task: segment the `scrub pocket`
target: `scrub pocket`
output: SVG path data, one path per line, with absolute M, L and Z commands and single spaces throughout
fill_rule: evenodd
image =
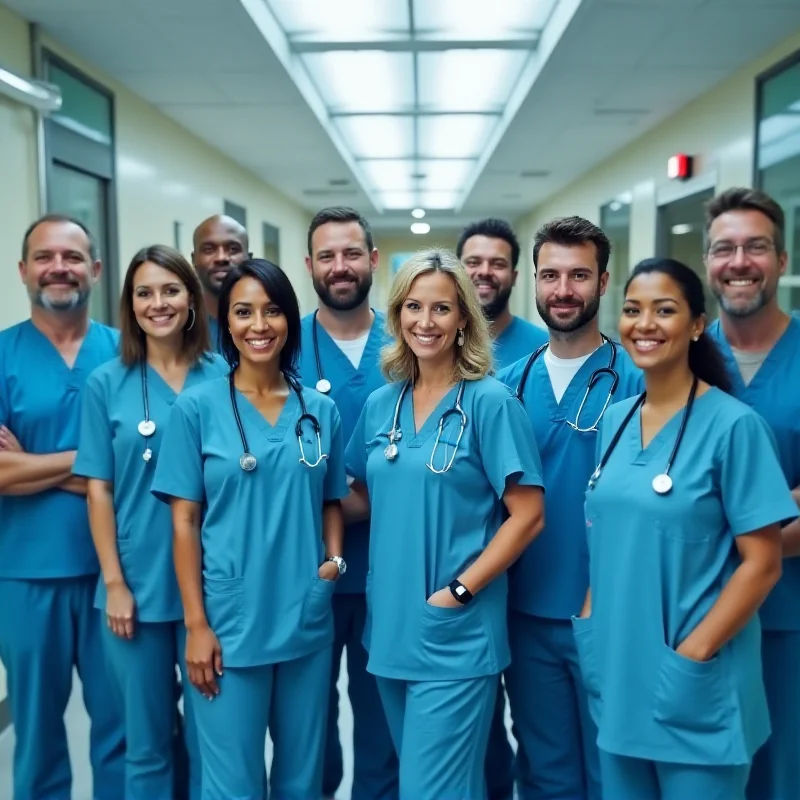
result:
M 216 579 L 205 577 L 203 581 L 204 603 L 209 625 L 220 641 L 240 633 L 243 626 L 243 581 L 241 577 L 236 578 Z
M 582 681 L 588 697 L 590 712 L 597 725 L 599 721 L 600 704 L 601 698 L 600 679 L 595 649 L 593 624 L 593 620 L 591 616 L 587 618 L 572 617 L 572 627 L 581 673 Z
M 654 705 L 654 717 L 660 724 L 681 734 L 682 740 L 704 750 L 702 741 L 694 741 L 692 735 L 707 740 L 711 734 L 717 734 L 720 740 L 731 737 L 731 731 L 728 727 L 731 722 L 730 705 L 725 693 L 721 661 L 719 655 L 707 662 L 697 662 L 684 657 L 668 646 L 663 645 L 661 665 L 656 682 Z M 719 750 L 708 741 L 714 751 Z
M 477 673 L 490 674 L 498 669 L 496 649 L 491 639 L 481 598 L 477 598 L 465 606 L 454 608 L 444 608 L 430 605 L 425 599 L 422 603 L 421 642 L 427 660 L 433 666 L 447 670 L 462 669 L 468 664 L 475 669 Z
M 315 577 L 305 599 L 303 611 L 303 627 L 312 630 L 324 630 L 328 624 L 332 624 L 332 597 L 337 582 Z

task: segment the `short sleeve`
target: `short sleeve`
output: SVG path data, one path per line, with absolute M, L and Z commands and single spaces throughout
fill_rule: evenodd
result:
M 362 410 L 345 451 L 346 474 L 363 484 L 367 483 L 366 469 L 367 453 L 367 444 L 365 434 L 367 411 L 367 405 Z
M 0 342 L 0 425 L 8 425 L 10 412 L 8 394 L 8 377 L 6 374 L 5 362 L 2 342 Z
M 179 403 L 174 404 L 159 450 L 156 470 L 150 490 L 158 500 L 168 503 L 173 497 L 200 503 L 204 500 L 203 464 L 199 426 L 199 420 L 193 408 L 185 408 Z
M 521 402 L 510 396 L 485 411 L 479 426 L 479 441 L 481 460 L 484 470 L 497 496 L 501 499 L 509 482 L 519 485 L 543 487 L 542 468 L 533 428 Z
M 324 501 L 330 501 L 339 500 L 347 496 L 349 491 L 345 466 L 344 446 L 341 420 L 338 411 L 335 407 L 331 416 L 333 431 L 329 456 L 327 460 L 327 468 L 324 487 Z
M 721 494 L 724 511 L 732 532 L 736 536 L 746 534 L 772 524 L 785 522 L 798 516 L 798 509 L 780 465 L 773 436 L 766 422 L 758 414 L 753 413 L 740 417 L 731 428 L 728 440 L 722 454 L 721 475 Z
M 88 379 L 82 397 L 78 447 L 72 470 L 73 474 L 87 478 L 114 482 L 114 466 L 113 437 L 110 422 L 107 398 L 100 380 L 93 374 Z

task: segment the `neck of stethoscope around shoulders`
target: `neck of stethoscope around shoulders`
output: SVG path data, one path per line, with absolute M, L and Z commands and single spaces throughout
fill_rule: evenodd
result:
M 318 418 L 308 411 L 301 385 L 295 376 L 284 370 L 283 377 L 292 392 L 297 396 L 301 409 L 301 413 L 295 425 L 295 432 L 300 452 L 300 463 L 313 468 L 328 458 L 328 454 L 322 453 L 321 428 Z M 257 458 L 250 452 L 236 397 L 235 377 L 236 367 L 230 370 L 228 378 L 231 404 L 243 450 L 239 460 L 241 468 L 246 472 L 254 470 L 257 465 Z M 306 456 L 302 436 L 302 426 L 304 421 L 308 421 L 312 426 L 318 450 L 317 456 L 310 461 Z
M 312 343 L 314 354 L 317 377 L 317 381 L 315 387 L 318 391 L 324 394 L 328 394 L 331 390 L 332 386 L 330 381 L 324 376 L 319 346 L 318 331 L 318 318 L 319 309 L 314 311 L 312 318 Z M 370 308 L 374 318 L 378 318 L 373 308 Z

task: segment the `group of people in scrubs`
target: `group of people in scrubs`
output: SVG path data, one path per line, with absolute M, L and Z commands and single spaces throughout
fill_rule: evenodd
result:
M 610 243 L 601 229 L 579 216 L 554 219 L 541 227 L 532 243 L 539 328 L 509 313 L 521 247 L 507 224 L 490 218 L 465 228 L 455 253 L 433 248 L 412 256 L 394 275 L 385 314 L 369 305 L 378 254 L 368 222 L 352 208 L 324 208 L 310 223 L 306 265 L 319 305 L 302 319 L 294 287 L 280 267 L 251 255 L 245 228 L 227 217 L 212 217 L 196 229 L 191 263 L 169 246 L 149 246 L 136 253 L 124 277 L 117 332 L 89 319 L 88 300 L 102 270 L 90 234 L 79 222 L 55 215 L 38 220 L 24 234 L 20 272 L 31 300 L 31 319 L 0 332 L 0 647 L 15 730 L 15 799 L 69 798 L 71 780 L 63 717 L 77 667 L 89 716 L 95 798 L 316 800 L 336 794 L 343 775 L 338 686 L 344 653 L 353 718 L 354 800 L 548 800 L 790 799 L 800 797 L 800 687 L 800 627 L 791 610 L 799 590 L 800 408 L 786 381 L 800 361 L 800 323 L 777 306 L 778 278 L 787 269 L 783 214 L 772 198 L 752 189 L 730 189 L 708 204 L 704 260 L 707 286 L 719 303 L 719 320 L 707 319 L 703 281 L 689 266 L 662 257 L 642 261 L 629 273 L 617 332 L 600 332 L 597 313 L 609 280 Z M 268 775 L 264 755 L 267 732 L 273 747 Z

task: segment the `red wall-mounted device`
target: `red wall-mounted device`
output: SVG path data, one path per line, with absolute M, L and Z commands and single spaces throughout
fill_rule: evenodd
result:
M 670 179 L 686 180 L 692 176 L 692 170 L 693 160 L 692 156 L 680 153 L 673 156 L 668 160 L 667 173 Z

